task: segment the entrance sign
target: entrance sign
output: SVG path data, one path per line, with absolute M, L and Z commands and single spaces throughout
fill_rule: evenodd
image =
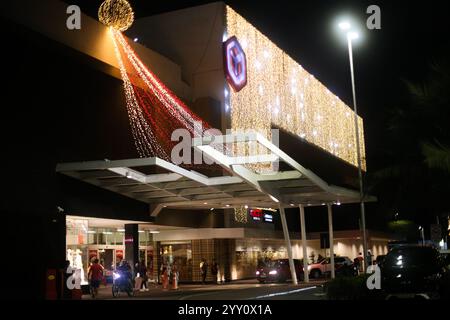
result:
M 241 90 L 246 86 L 247 82 L 247 64 L 246 57 L 245 53 L 236 37 L 234 36 L 225 41 L 223 45 L 224 65 L 225 74 L 229 85 L 233 88 L 235 92 L 239 92 Z

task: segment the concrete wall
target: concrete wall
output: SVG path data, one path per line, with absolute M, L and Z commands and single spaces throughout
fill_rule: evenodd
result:
M 352 259 L 356 258 L 358 256 L 359 252 L 363 252 L 363 248 L 362 241 L 358 240 L 350 239 L 335 239 L 334 244 L 334 253 L 338 256 L 346 256 Z M 377 240 L 369 240 L 369 248 L 374 256 L 374 258 L 379 255 L 383 255 L 387 253 L 388 249 L 387 247 L 388 239 L 381 239 Z M 307 240 L 307 250 L 308 258 L 314 252 L 316 259 L 319 253 L 320 254 L 325 257 L 328 250 L 320 249 L 320 240 Z M 301 242 L 295 242 L 292 247 L 293 249 L 293 257 L 296 259 L 303 259 L 303 250 L 301 246 Z
M 210 97 L 219 103 L 196 104 L 193 109 L 198 115 L 202 116 L 215 128 L 224 130 L 225 126 L 224 98 L 225 78 L 223 69 L 222 50 L 222 42 L 224 30 L 225 6 L 221 1 L 193 8 L 180 10 L 144 18 L 138 19 L 127 33 L 142 40 L 144 45 L 168 57 L 182 67 L 182 79 L 192 87 L 192 101 L 196 102 L 199 99 Z M 210 117 L 211 113 L 215 115 L 212 120 Z
M 287 258 L 287 252 L 284 240 L 269 240 L 247 239 L 236 239 L 236 256 L 238 256 L 238 252 L 247 251 L 249 256 L 253 257 L 254 260 L 248 259 L 247 264 L 241 265 L 235 261 L 231 267 L 234 271 L 232 280 L 250 278 L 254 278 L 257 264 L 257 258 L 262 250 L 268 250 L 276 252 L 273 257 L 275 259 Z M 352 260 L 358 256 L 358 253 L 363 251 L 361 241 L 353 239 L 335 239 L 334 248 L 334 253 L 338 256 L 347 256 Z M 310 261 L 310 257 L 314 252 L 314 259 L 317 260 L 319 254 L 325 258 L 329 254 L 329 250 L 320 249 L 320 239 L 307 240 L 307 249 L 308 261 Z M 369 242 L 369 247 L 375 259 L 378 255 L 387 253 L 387 247 L 388 239 L 371 239 Z M 293 259 L 303 259 L 303 250 L 300 241 L 292 240 Z
M 225 82 L 223 70 L 222 53 L 222 41 L 224 29 L 224 21 L 225 7 L 222 1 L 201 6 L 171 12 L 139 19 L 135 21 L 128 34 L 139 37 L 146 46 L 170 58 L 181 66 L 183 78 L 193 89 L 193 100 L 209 96 L 219 101 L 223 100 L 223 90 Z

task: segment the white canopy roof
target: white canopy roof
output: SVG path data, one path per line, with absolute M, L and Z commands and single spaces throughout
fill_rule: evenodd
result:
M 244 206 L 270 208 L 295 206 L 302 204 L 309 206 L 317 206 L 329 203 L 355 203 L 360 201 L 359 192 L 341 187 L 330 185 L 309 170 L 305 168 L 260 134 L 248 134 L 244 136 L 233 135 L 208 137 L 194 139 L 193 146 L 196 150 L 201 152 L 223 168 L 223 175 L 218 177 L 209 177 L 192 170 L 188 170 L 158 158 L 144 158 L 112 161 L 108 160 L 57 164 L 56 171 L 74 178 L 140 201 L 150 204 L 153 217 L 165 207 L 187 209 L 231 208 Z M 258 144 L 267 150 L 264 155 L 245 157 L 230 156 L 218 150 L 215 146 L 229 142 Z M 287 164 L 289 170 L 264 173 L 259 173 L 250 169 L 252 164 L 273 163 L 277 161 Z M 142 172 L 148 170 L 165 173 L 146 174 Z M 368 198 L 364 200 L 373 202 L 374 198 Z

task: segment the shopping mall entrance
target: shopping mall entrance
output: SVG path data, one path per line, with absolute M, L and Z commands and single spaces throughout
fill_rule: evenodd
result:
M 81 270 L 81 284 L 87 284 L 87 274 L 89 266 L 94 259 L 98 259 L 100 264 L 105 268 L 105 276 L 107 282 L 112 282 L 112 272 L 121 261 L 126 257 L 125 238 L 125 225 L 130 224 L 139 224 L 138 232 L 139 242 L 138 260 L 145 263 L 150 275 L 150 281 L 157 270 L 155 263 L 156 248 L 157 244 L 154 240 L 154 235 L 159 233 L 163 229 L 174 229 L 164 226 L 158 226 L 144 222 L 117 220 L 75 216 L 66 216 L 66 260 L 68 260 L 72 268 Z M 160 250 L 163 258 L 171 262 L 175 261 L 181 265 L 183 273 L 188 273 L 186 266 L 188 249 L 184 245 L 162 245 Z M 182 250 L 185 254 L 181 255 Z

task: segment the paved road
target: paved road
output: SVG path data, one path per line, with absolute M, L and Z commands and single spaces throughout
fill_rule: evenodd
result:
M 290 284 L 260 284 L 255 281 L 244 281 L 229 284 L 219 285 L 180 285 L 179 290 L 164 290 L 159 286 L 154 285 L 150 287 L 148 292 L 136 292 L 135 296 L 130 298 L 123 292 L 119 299 L 150 300 L 319 300 L 324 299 L 323 291 L 321 287 L 322 282 L 315 282 L 294 286 Z M 110 287 L 102 287 L 99 291 L 99 295 L 96 299 L 113 299 Z M 91 296 L 83 296 L 83 299 L 91 299 Z

